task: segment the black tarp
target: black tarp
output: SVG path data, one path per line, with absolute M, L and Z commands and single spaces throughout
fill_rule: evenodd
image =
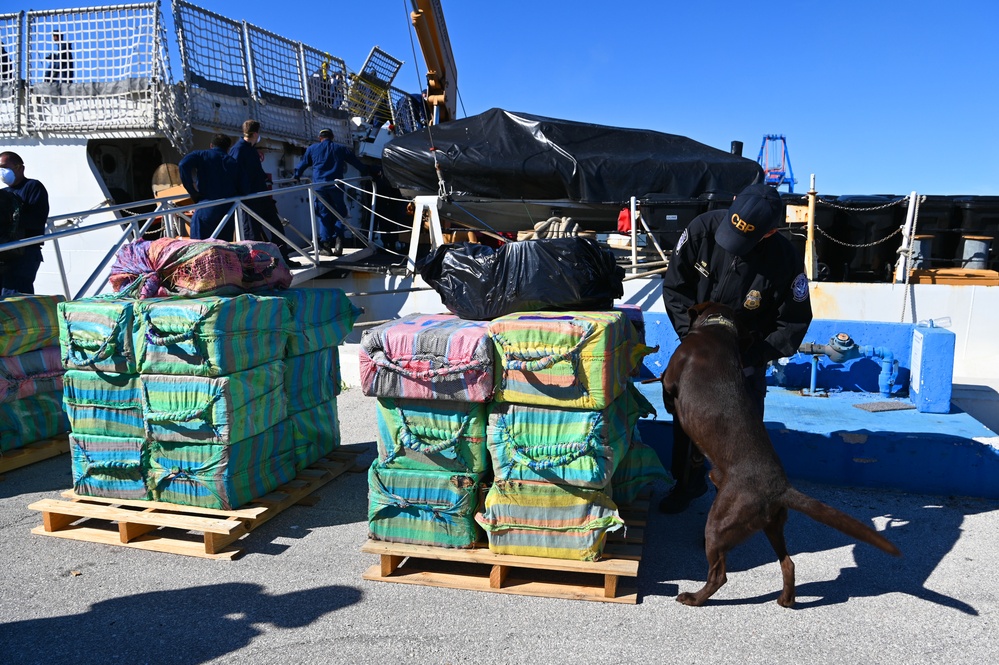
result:
M 690 199 L 711 191 L 738 192 L 747 185 L 762 181 L 762 168 L 754 161 L 700 143 L 686 137 L 647 130 L 627 129 L 549 118 L 495 108 L 478 115 L 437 125 L 395 138 L 386 145 L 382 157 L 382 170 L 392 185 L 410 194 L 438 193 L 438 180 L 430 145 L 434 146 L 446 186 L 455 194 L 507 199 L 571 200 L 585 202 L 618 202 L 652 193 Z

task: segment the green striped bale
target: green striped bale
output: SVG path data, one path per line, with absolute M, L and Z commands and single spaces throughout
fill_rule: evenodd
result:
M 528 481 L 495 481 L 486 495 L 484 512 L 476 516 L 477 522 L 486 530 L 490 550 L 495 553 L 588 561 L 598 559 L 602 554 L 608 532 L 621 528 L 623 524 L 616 505 L 609 495 L 600 490 Z
M 296 356 L 339 345 L 351 331 L 356 320 L 363 310 L 355 306 L 341 289 L 290 289 L 265 293 L 286 299 L 290 306 L 292 319 L 292 333 L 289 339 L 287 356 Z
M 135 306 L 136 329 L 134 342 L 138 372 L 144 374 L 170 374 L 214 377 L 231 374 L 283 358 L 291 329 L 291 317 L 288 303 L 282 298 L 244 294 L 231 297 L 214 296 L 193 298 L 174 298 L 139 301 Z
M 62 403 L 61 395 L 57 393 L 42 393 L 11 402 L 0 404 L 0 452 L 20 448 L 29 444 L 51 438 L 69 430 L 69 424 Z
M 290 415 L 288 419 L 292 425 L 296 456 L 296 465 L 299 470 L 304 469 L 340 446 L 341 438 L 338 419 L 337 400 L 333 398 L 310 409 Z
M 14 356 L 58 344 L 59 332 L 57 305 L 65 300 L 62 296 L 20 295 L 14 296 L 0 297 L 0 356 Z
M 440 470 L 480 473 L 487 470 L 489 462 L 486 452 L 486 405 L 481 403 L 385 398 L 377 398 L 377 445 L 380 464 L 386 468 Z
M 123 438 L 143 438 L 145 434 L 142 393 L 138 375 L 74 370 L 67 370 L 64 376 L 63 398 L 71 429 L 76 434 L 102 435 Z
M 639 418 L 654 411 L 651 404 L 630 384 L 627 390 L 604 409 L 596 411 L 573 409 L 562 409 L 495 402 L 489 405 L 489 423 L 487 431 L 487 441 L 496 480 L 523 480 L 547 482 L 599 489 L 607 486 L 630 444 L 632 431 Z
M 619 505 L 628 505 L 634 502 L 645 487 L 658 480 L 663 480 L 671 487 L 674 483 L 672 476 L 665 469 L 655 450 L 643 443 L 636 427 L 633 433 L 631 444 L 621 463 L 617 468 L 612 478 L 611 484 L 613 500 Z
M 191 442 L 207 444 L 229 444 L 256 436 L 285 419 L 287 415 L 287 401 L 284 391 L 284 361 L 274 361 L 263 365 L 223 377 L 200 377 L 169 375 L 139 375 L 147 437 L 162 441 Z
M 100 497 L 136 500 L 148 500 L 150 496 L 145 480 L 144 460 L 145 440 L 141 438 L 130 438 L 71 433 L 69 438 L 72 466 L 73 490 L 78 494 Z
M 630 381 L 632 370 L 648 349 L 640 343 L 637 333 L 623 313 L 614 311 L 600 312 L 542 312 L 510 314 L 493 320 L 489 325 L 489 333 L 496 345 L 497 357 L 495 401 L 545 406 L 597 410 L 605 408 L 624 391 Z
M 451 548 L 473 548 L 480 540 L 480 531 L 476 526 L 474 515 L 479 502 L 481 474 L 463 474 L 446 471 L 436 471 L 381 468 L 376 459 L 369 471 L 369 536 L 375 540 Z
M 250 438 L 225 445 L 164 441 L 148 441 L 148 465 L 146 479 L 152 500 L 178 504 L 225 510 L 235 509 L 274 490 L 283 484 L 293 480 L 296 474 L 292 434 L 290 426 L 284 421 Z
M 0 403 L 22 399 L 38 393 L 61 392 L 63 388 L 62 376 L 64 372 L 62 365 L 60 346 L 51 346 L 45 348 L 23 353 L 16 356 L 0 357 Z
M 133 339 L 134 313 L 134 300 L 104 295 L 80 300 L 60 303 L 58 307 L 59 342 L 63 353 L 63 363 L 66 368 L 132 374 L 136 373 Z
M 330 347 L 313 352 L 285 358 L 285 389 L 288 400 L 288 413 L 292 414 L 311 409 L 322 403 L 335 398 L 339 393 L 339 382 L 338 351 L 336 347 Z

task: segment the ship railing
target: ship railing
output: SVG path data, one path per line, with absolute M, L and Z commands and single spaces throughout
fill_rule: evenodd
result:
M 323 265 L 319 252 L 319 220 L 316 214 L 316 204 L 323 206 L 342 222 L 360 242 L 370 245 L 376 223 L 374 211 L 377 192 L 374 182 L 369 184 L 370 190 L 362 186 L 368 182 L 368 178 L 354 178 L 331 182 L 292 184 L 293 180 L 278 181 L 276 189 L 249 195 L 186 204 L 187 194 L 179 194 L 117 205 L 108 205 L 106 200 L 93 209 L 48 217 L 46 234 L 0 244 L 0 252 L 52 242 L 64 295 L 68 299 L 79 299 L 99 294 L 108 288 L 110 269 L 121 246 L 158 232 L 164 237 L 183 237 L 193 214 L 196 210 L 222 205 L 229 208 L 209 237 L 216 238 L 226 223 L 235 218 L 234 239 L 239 241 L 247 238 L 250 218 L 257 220 L 264 228 L 285 242 L 297 265 L 293 265 L 293 286 L 311 280 L 327 272 L 332 267 Z M 74 291 L 70 285 L 62 243 L 69 243 L 71 239 L 120 227 L 121 233 L 115 237 L 107 251 L 80 287 Z M 269 196 L 301 196 L 304 192 L 309 198 L 309 227 L 303 232 L 290 223 L 278 229 L 247 206 L 248 201 Z M 360 193 L 367 192 L 372 198 L 363 209 L 370 211 L 368 231 L 359 228 L 351 219 L 341 216 L 321 191 L 333 185 L 342 188 L 354 188 Z

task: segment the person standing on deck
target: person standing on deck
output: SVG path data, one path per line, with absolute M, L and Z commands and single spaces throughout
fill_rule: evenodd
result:
M 56 52 L 48 54 L 45 59 L 49 62 L 44 77 L 44 82 L 73 82 L 75 75 L 75 67 L 72 46 L 59 31 L 53 31 L 52 38 L 57 48 Z
M 239 174 L 239 190 L 244 196 L 269 190 L 268 174 L 264 171 L 262 164 L 262 155 L 255 146 L 260 142 L 260 122 L 251 119 L 245 121 L 242 126 L 243 137 L 230 148 L 229 154 L 237 163 Z M 280 230 L 283 226 L 274 199 L 268 196 L 245 200 L 245 206 L 258 215 L 273 228 Z M 289 258 L 287 245 L 284 240 L 270 232 L 252 215 L 249 215 L 251 240 L 275 242 L 287 262 Z
M 47 191 L 43 184 L 37 180 L 26 178 L 24 174 L 25 167 L 22 158 L 16 153 L 8 151 L 0 153 L 0 179 L 7 187 L 6 191 L 16 196 L 20 202 L 19 225 L 19 235 L 23 238 L 35 237 L 44 235 L 49 214 L 49 201 Z M 0 274 L 0 297 L 18 293 L 34 294 L 33 283 L 42 259 L 42 247 L 40 243 L 21 249 L 21 255 L 5 265 L 5 269 Z
M 312 182 L 332 184 L 317 189 L 316 194 L 326 200 L 334 209 L 340 217 L 346 217 L 347 211 L 343 191 L 335 184 L 336 180 L 342 179 L 347 165 L 352 165 L 363 174 L 368 172 L 367 167 L 360 162 L 349 147 L 336 143 L 333 139 L 333 132 L 329 129 L 322 129 L 319 134 L 319 142 L 310 146 L 305 152 L 294 173 L 295 180 L 300 179 L 307 168 L 312 167 Z M 338 256 L 342 253 L 344 230 L 342 222 L 317 198 L 314 205 L 315 214 L 320 222 L 319 233 L 320 253 L 327 256 Z
M 751 341 L 742 352 L 744 383 L 754 400 L 761 422 L 764 415 L 764 403 L 767 389 L 765 367 L 769 361 L 795 354 L 812 319 L 808 282 L 803 270 L 803 259 L 787 238 L 776 233 L 783 216 L 783 206 L 777 189 L 764 184 L 754 184 L 743 189 L 735 198 L 730 208 L 706 212 L 693 219 L 678 241 L 663 280 L 664 307 L 681 341 L 690 328 L 689 309 L 695 305 L 710 301 L 727 305 L 734 309 Z M 688 436 L 674 420 L 671 472 L 677 482 L 672 491 L 660 504 L 660 511 L 667 513 L 683 512 L 691 500 L 707 492 L 705 461 Z
M 178 168 L 181 182 L 195 203 L 204 201 L 230 198 L 239 195 L 239 171 L 237 163 L 227 152 L 231 145 L 231 139 L 223 134 L 216 134 L 212 139 L 210 149 L 191 152 L 179 161 Z M 205 239 L 211 237 L 221 221 L 231 209 L 231 205 L 217 205 L 198 209 L 192 218 L 190 233 L 191 239 Z M 234 226 L 233 215 L 225 224 L 216 237 L 221 240 L 234 241 Z

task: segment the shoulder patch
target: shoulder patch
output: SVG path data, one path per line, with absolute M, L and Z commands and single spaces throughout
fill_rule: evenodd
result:
M 792 297 L 795 302 L 802 302 L 809 298 L 808 280 L 805 274 L 801 272 L 795 279 L 792 285 Z
M 688 237 L 688 232 L 685 228 L 681 235 L 674 248 L 674 252 L 679 251 L 680 249 L 686 241 Z

